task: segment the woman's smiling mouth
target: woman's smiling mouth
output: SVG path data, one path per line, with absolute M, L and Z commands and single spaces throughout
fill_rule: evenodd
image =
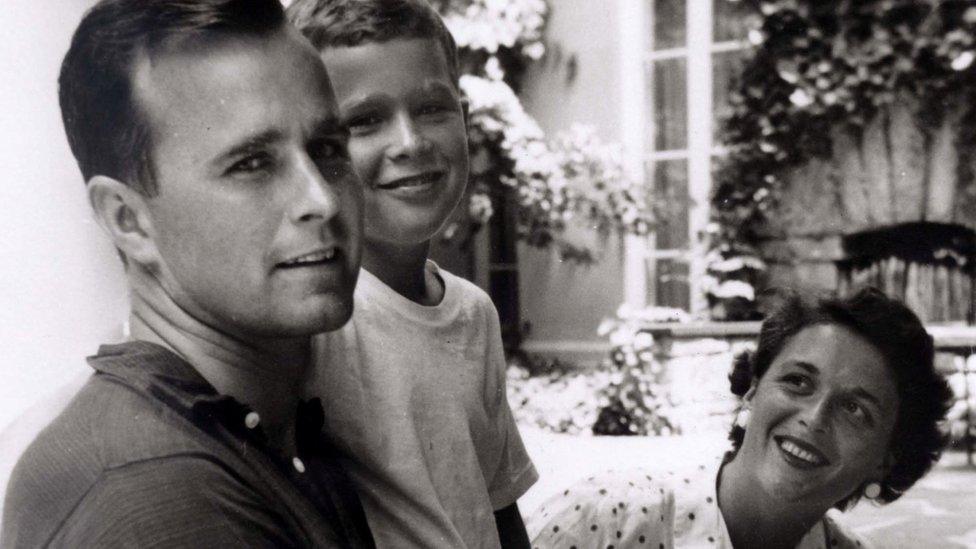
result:
M 775 442 L 789 464 L 802 468 L 813 468 L 827 465 L 829 462 L 821 452 L 812 446 L 800 440 L 789 437 L 778 436 L 774 438 Z

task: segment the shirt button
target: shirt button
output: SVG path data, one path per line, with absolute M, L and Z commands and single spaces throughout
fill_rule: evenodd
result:
M 251 411 L 245 416 L 244 420 L 245 426 L 249 429 L 253 429 L 257 427 L 260 421 L 260 417 L 257 412 Z
M 304 463 L 297 456 L 293 458 L 292 463 L 295 469 L 299 473 L 304 473 L 306 469 Z

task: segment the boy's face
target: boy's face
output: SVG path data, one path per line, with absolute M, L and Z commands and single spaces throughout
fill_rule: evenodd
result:
M 398 39 L 387 42 L 326 49 L 322 56 L 333 83 L 341 115 L 351 134 L 349 149 L 351 157 L 365 187 L 365 224 L 366 242 L 407 248 L 426 243 L 446 221 L 462 196 L 468 174 L 468 153 L 465 123 L 459 93 L 450 75 L 445 53 L 434 39 Z
M 346 138 L 327 76 L 315 51 L 289 31 L 264 38 L 232 38 L 202 47 L 166 53 L 139 62 L 133 77 L 137 100 L 152 127 L 154 162 L 160 193 L 147 200 L 151 237 L 157 254 L 155 274 L 161 286 L 179 306 L 201 321 L 239 336 L 276 338 L 311 334 L 340 327 L 351 314 L 351 297 L 359 267 L 362 199 L 360 185 L 346 151 Z

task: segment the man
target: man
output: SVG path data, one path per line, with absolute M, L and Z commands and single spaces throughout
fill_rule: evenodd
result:
M 121 254 L 131 292 L 130 342 L 102 347 L 89 361 L 96 373 L 57 419 L 43 431 L 17 464 L 7 493 L 2 536 L 3 547 L 188 546 L 198 547 L 373 546 L 359 502 L 319 432 L 323 415 L 317 402 L 299 404 L 297 396 L 309 358 L 310 335 L 339 327 L 349 318 L 359 258 L 361 191 L 346 151 L 347 134 L 338 122 L 332 89 L 317 53 L 286 25 L 278 0 L 103 0 L 83 18 L 61 68 L 60 99 L 68 140 L 81 169 L 95 216 Z

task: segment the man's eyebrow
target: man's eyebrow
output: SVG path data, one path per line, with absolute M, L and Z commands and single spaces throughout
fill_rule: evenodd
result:
M 269 129 L 247 136 L 224 152 L 218 155 L 215 159 L 215 163 L 218 163 L 235 158 L 265 147 L 282 139 L 284 134 L 279 130 L 275 129 Z
M 882 407 L 880 399 L 875 396 L 871 393 L 863 388 L 857 387 L 851 391 L 852 394 L 863 399 L 868 401 L 874 404 L 877 408 L 881 409 Z

